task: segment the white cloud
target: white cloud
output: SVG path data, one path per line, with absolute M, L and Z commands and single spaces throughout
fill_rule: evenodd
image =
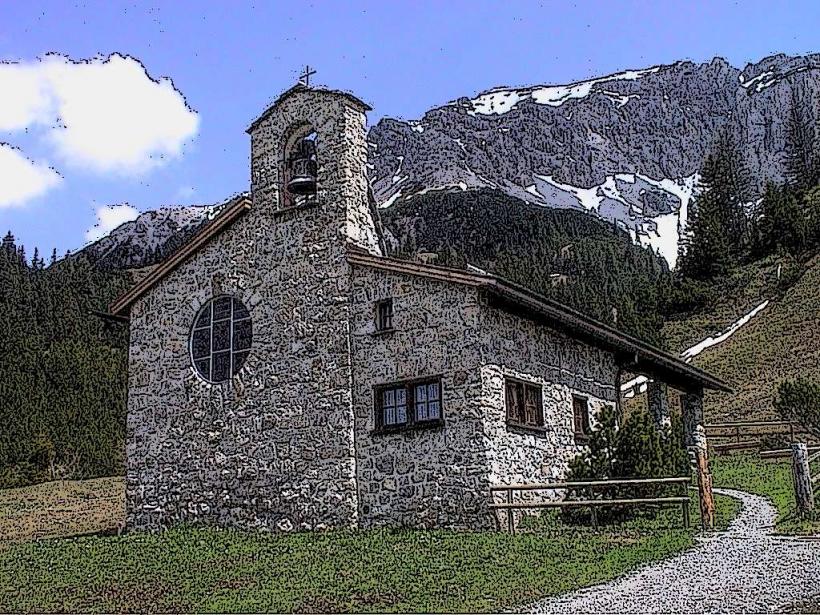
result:
M 20 151 L 5 143 L 0 143 L 0 208 L 18 206 L 22 205 L 27 201 L 40 196 L 53 187 L 60 183 L 62 178 L 57 172 L 42 162 L 35 162 L 25 157 Z
M 97 208 L 96 212 L 98 221 L 95 225 L 86 231 L 86 241 L 93 242 L 103 237 L 124 223 L 136 219 L 139 215 L 139 211 L 127 204 L 107 206 Z
M 44 130 L 48 140 L 67 164 L 100 172 L 141 173 L 170 159 L 181 156 L 183 145 L 198 133 L 199 119 L 169 78 L 153 79 L 137 59 L 117 54 L 78 63 L 55 53 L 34 61 L 21 63 L 0 63 L 0 130 L 17 131 L 31 128 Z

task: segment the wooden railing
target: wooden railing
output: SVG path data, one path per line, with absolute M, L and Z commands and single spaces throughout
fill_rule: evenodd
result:
M 792 456 L 792 452 L 791 449 L 786 448 L 784 449 L 778 449 L 763 451 L 759 452 L 762 459 L 770 459 L 787 458 Z M 807 447 L 810 453 L 820 452 L 820 445 L 815 445 Z
M 495 485 L 490 488 L 490 510 L 506 510 L 507 530 L 515 534 L 514 511 L 534 510 L 556 508 L 586 507 L 590 509 L 593 527 L 598 527 L 597 509 L 602 507 L 651 505 L 660 506 L 680 506 L 682 514 L 684 527 L 689 527 L 690 523 L 688 487 L 691 481 L 691 477 L 672 477 L 656 479 L 631 479 L 592 481 L 582 481 L 528 484 Z M 678 485 L 682 495 L 661 497 L 608 498 L 592 498 L 573 500 L 552 500 L 525 502 L 515 502 L 515 493 L 545 491 L 574 491 L 582 489 L 594 492 L 608 490 L 617 487 L 640 486 L 667 486 Z M 503 502 L 496 501 L 495 494 L 503 494 Z
M 714 423 L 705 425 L 706 433 L 710 448 L 716 453 L 726 452 L 736 450 L 745 450 L 760 449 L 763 439 L 767 436 L 787 436 L 789 443 L 796 441 L 797 437 L 806 438 L 809 434 L 801 425 L 789 421 L 739 421 L 735 422 Z

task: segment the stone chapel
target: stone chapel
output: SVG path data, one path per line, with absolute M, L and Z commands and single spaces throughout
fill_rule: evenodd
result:
M 298 85 L 282 94 L 248 129 L 251 143 L 251 191 L 233 199 L 189 242 L 110 306 L 112 313 L 130 321 L 127 438 L 127 523 L 130 528 L 158 529 L 181 521 L 280 530 L 397 525 L 475 529 L 495 528 L 488 489 L 494 485 L 547 481 L 563 477 L 569 461 L 581 450 L 603 406 L 617 404 L 622 371 L 650 376 L 656 417 L 665 413 L 666 383 L 681 391 L 688 439 L 702 420 L 703 389 L 729 390 L 726 385 L 707 373 L 564 306 L 490 274 L 452 269 L 387 257 L 367 177 L 366 104 L 348 93 Z

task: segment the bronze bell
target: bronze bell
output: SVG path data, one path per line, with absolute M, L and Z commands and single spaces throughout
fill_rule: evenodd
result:
M 314 140 L 308 139 L 302 139 L 297 145 L 289 160 L 290 179 L 287 184 L 287 188 L 290 193 L 296 195 L 306 195 L 315 193 L 317 185 L 317 176 L 318 168 L 316 154 L 316 145 Z

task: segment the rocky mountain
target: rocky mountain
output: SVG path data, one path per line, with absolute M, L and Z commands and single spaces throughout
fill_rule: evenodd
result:
M 614 220 L 644 245 L 650 246 L 674 266 L 679 235 L 686 222 L 689 204 L 704 159 L 722 128 L 732 133 L 753 183 L 751 198 L 756 198 L 767 179 L 782 180 L 784 165 L 785 124 L 793 101 L 812 106 L 820 94 L 820 54 L 801 57 L 776 55 L 738 70 L 719 57 L 706 64 L 684 62 L 621 73 L 567 85 L 542 85 L 516 88 L 500 87 L 429 110 L 419 121 L 382 120 L 369 131 L 371 175 L 375 195 L 382 208 L 436 189 L 471 190 L 482 187 L 494 188 L 533 204 L 591 211 L 608 220 Z
M 179 248 L 200 228 L 218 214 L 220 206 L 190 206 L 188 207 L 165 207 L 141 214 L 134 220 L 122 224 L 106 236 L 84 248 L 81 252 L 102 269 L 136 269 L 160 262 Z
M 464 97 L 426 112 L 421 119 L 409 121 L 385 118 L 372 127 L 368 136 L 370 178 L 376 200 L 384 210 L 434 191 L 497 190 L 529 204 L 590 212 L 625 229 L 635 241 L 652 248 L 674 268 L 680 234 L 685 227 L 692 196 L 697 189 L 699 169 L 721 130 L 730 131 L 751 179 L 750 202 L 758 197 L 766 179 L 781 180 L 784 174 L 786 122 L 793 104 L 814 107 L 820 98 L 820 54 L 796 57 L 775 55 L 739 70 L 720 58 L 701 64 L 683 62 L 629 71 L 571 84 L 493 88 L 473 98 Z M 214 213 L 214 207 L 160 208 L 122 226 L 84 251 L 105 266 L 130 268 L 153 264 L 177 247 Z

